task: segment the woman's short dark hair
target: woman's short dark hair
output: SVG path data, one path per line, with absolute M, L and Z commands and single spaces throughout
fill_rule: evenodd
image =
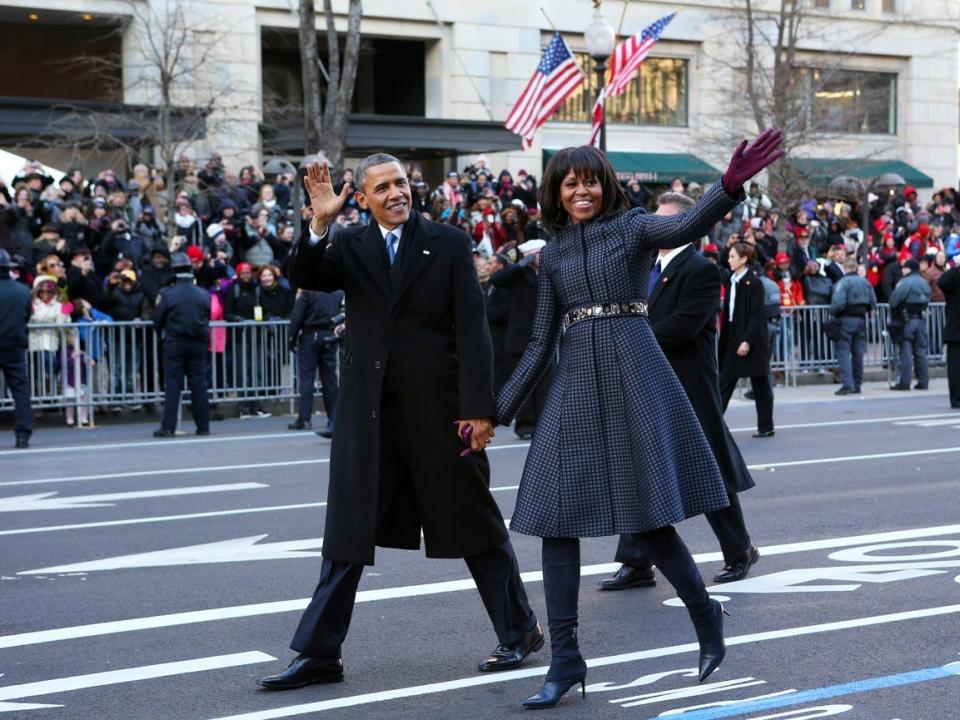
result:
M 745 259 L 747 264 L 749 265 L 753 263 L 756 255 L 755 247 L 745 242 L 736 242 L 730 249 L 735 250 L 740 257 Z
M 601 205 L 598 217 L 609 215 L 629 208 L 630 204 L 623 188 L 617 179 L 614 171 L 606 155 L 595 147 L 588 145 L 576 147 L 570 147 L 559 150 L 548 161 L 540 187 L 538 200 L 541 208 L 541 218 L 544 226 L 550 233 L 557 233 L 569 222 L 569 216 L 560 201 L 560 187 L 565 177 L 572 171 L 581 179 L 595 177 L 601 185 L 602 194 Z

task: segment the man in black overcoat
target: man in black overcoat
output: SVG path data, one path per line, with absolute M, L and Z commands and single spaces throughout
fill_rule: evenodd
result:
M 649 321 L 660 346 L 683 387 L 700 422 L 723 477 L 730 502 L 729 507 L 706 513 L 706 517 L 719 541 L 726 565 L 713 582 L 728 582 L 744 579 L 759 556 L 746 528 L 737 494 L 754 486 L 754 481 L 724 420 L 719 388 L 716 348 L 716 316 L 720 297 L 721 273 L 719 267 L 697 253 L 692 243 L 673 249 L 662 250 L 651 272 L 650 282 L 654 287 L 648 294 Z M 652 564 L 631 535 L 621 535 L 615 559 L 623 565 L 613 576 L 601 582 L 600 589 L 607 590 L 654 586 L 655 582 Z M 670 192 L 659 196 L 657 215 L 673 215 L 693 206 L 694 201 L 686 195 Z
M 287 689 L 343 679 L 341 652 L 364 566 L 373 564 L 376 546 L 419 550 L 422 531 L 428 557 L 465 558 L 501 644 L 478 668 L 485 671 L 512 669 L 544 644 L 543 634 L 529 606 L 503 518 L 489 490 L 489 465 L 484 449 L 493 434 L 492 352 L 482 293 L 472 258 L 472 242 L 461 230 L 428 221 L 411 209 L 411 191 L 401 163 L 391 155 L 377 154 L 364 159 L 355 170 L 356 201 L 373 216 L 369 226 L 341 229 L 331 240 L 326 236 L 351 187 L 334 194 L 328 167 L 312 163 L 305 179 L 314 217 L 292 251 L 291 276 L 299 288 L 325 292 L 344 291 L 351 325 L 341 349 L 340 395 L 333 441 L 321 574 L 314 596 L 302 617 L 291 646 L 299 654 L 284 672 L 257 681 L 269 689 Z M 470 445 L 471 453 L 465 453 L 462 439 Z
M 943 340 L 946 346 L 946 357 L 948 380 L 948 390 L 951 408 L 960 409 L 960 269 L 954 267 L 943 273 L 937 281 L 938 287 L 944 292 L 946 307 L 946 314 L 943 332 Z
M 519 261 L 492 274 L 488 281 L 491 286 L 509 291 L 511 302 L 505 340 L 505 348 L 510 361 L 507 379 L 522 358 L 532 335 L 537 299 L 539 264 L 539 254 L 546 243 L 542 240 L 530 240 L 517 247 L 524 256 Z M 514 428 L 516 435 L 526 441 L 531 438 L 543 409 L 552 379 L 552 371 L 548 371 L 538 384 L 531 395 L 518 412 Z

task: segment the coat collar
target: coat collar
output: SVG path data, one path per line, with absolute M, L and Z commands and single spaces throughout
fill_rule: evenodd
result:
M 391 308 L 395 307 L 397 303 L 430 263 L 436 255 L 436 241 L 438 233 L 434 224 L 423 219 L 417 211 L 411 211 L 410 218 L 404 227 L 401 243 L 405 243 L 403 261 L 399 282 L 393 290 Z
M 371 276 L 378 288 L 389 299 L 392 293 L 392 288 L 388 273 L 388 268 L 384 260 L 384 239 L 377 224 L 374 220 L 358 238 L 357 254 L 361 263 Z
M 648 301 L 650 305 L 654 304 L 661 293 L 666 284 L 678 273 L 689 258 L 696 254 L 694 247 L 690 244 L 670 261 L 656 285 Z

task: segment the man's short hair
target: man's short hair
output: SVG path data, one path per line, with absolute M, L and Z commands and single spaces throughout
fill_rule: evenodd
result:
M 858 263 L 856 258 L 852 256 L 848 256 L 843 263 L 843 267 L 844 271 L 849 273 L 854 271 L 857 269 Z
M 381 164 L 396 163 L 403 167 L 402 163 L 395 157 L 386 153 L 374 153 L 363 159 L 354 170 L 354 186 L 358 191 L 363 192 L 365 177 L 367 170 L 372 167 Z
M 657 202 L 659 206 L 666 205 L 676 205 L 684 209 L 685 209 L 695 206 L 695 201 L 690 197 L 684 193 L 670 192 L 665 192 L 658 197 Z

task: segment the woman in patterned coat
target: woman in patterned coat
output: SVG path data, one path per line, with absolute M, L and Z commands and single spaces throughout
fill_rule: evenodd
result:
M 694 411 L 655 338 L 646 317 L 647 278 L 659 248 L 676 247 L 704 234 L 742 199 L 742 183 L 781 156 L 779 131 L 767 130 L 748 146 L 745 140 L 736 150 L 726 173 L 689 211 L 667 218 L 628 209 L 628 201 L 605 155 L 591 146 L 559 150 L 548 163 L 539 196 L 544 222 L 557 237 L 541 251 L 536 317 L 528 349 L 497 399 L 497 421 L 507 425 L 552 363 L 559 343 L 559 362 L 525 465 L 510 529 L 543 538 L 543 575 L 553 657 L 542 691 L 524 702 L 527 707 L 552 707 L 569 688 L 584 683 L 586 669 L 576 638 L 580 562 L 578 538 L 630 533 L 639 540 L 688 608 L 700 643 L 700 680 L 705 679 L 723 659 L 722 607 L 708 595 L 696 565 L 672 525 L 686 518 L 728 505 L 723 481 Z

